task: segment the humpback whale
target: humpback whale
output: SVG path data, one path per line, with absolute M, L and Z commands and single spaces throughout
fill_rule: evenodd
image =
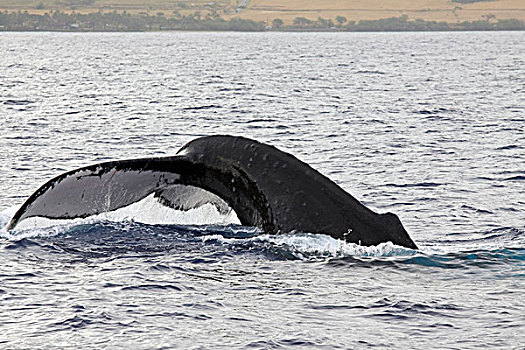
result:
M 23 220 L 32 217 L 59 219 L 81 218 L 122 208 L 152 195 L 162 204 L 176 209 L 187 210 L 206 203 L 213 203 L 219 211 L 232 207 L 243 225 L 258 227 L 270 234 L 297 232 L 321 233 L 350 242 L 368 246 L 390 241 L 394 244 L 414 249 L 418 248 L 394 213 L 378 214 L 368 208 L 328 178 L 297 158 L 270 145 L 242 137 L 219 135 L 198 138 L 186 144 L 173 156 L 111 161 L 88 166 L 67 172 L 51 179 L 30 196 L 14 215 L 6 228 L 10 230 Z

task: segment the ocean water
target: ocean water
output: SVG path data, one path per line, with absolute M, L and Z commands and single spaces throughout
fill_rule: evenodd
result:
M 0 33 L 0 267 L 0 349 L 63 349 L 282 348 L 475 349 L 484 348 L 523 349 L 525 342 L 525 39 L 524 32 L 396 33 Z M 77 167 L 107 160 L 172 155 L 189 140 L 211 134 L 242 135 L 272 144 L 315 167 L 376 212 L 395 212 L 420 249 L 412 250 L 386 243 L 372 247 L 358 246 L 309 232 L 272 236 L 255 228 L 238 226 L 231 217 L 221 217 L 204 207 L 188 214 L 164 209 L 147 200 L 121 212 L 79 220 L 34 224 L 9 232 L 4 229 L 11 216 L 29 195 L 50 178 Z

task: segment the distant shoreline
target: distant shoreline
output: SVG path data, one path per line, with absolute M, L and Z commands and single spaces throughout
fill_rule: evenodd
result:
M 514 32 L 525 31 L 525 29 L 455 29 L 433 30 L 357 30 L 353 31 L 327 30 L 275 30 L 269 31 L 265 30 L 259 31 L 233 30 L 194 29 L 173 29 L 151 30 L 69 30 L 65 29 L 61 30 L 48 30 L 44 29 L 32 30 L 31 29 L 25 30 L 12 30 L 0 28 L 0 33 L 80 33 L 162 33 L 160 32 L 168 33 L 170 32 L 191 33 L 207 32 L 212 33 L 426 33 L 466 32 Z
M 107 13 L 99 12 L 86 14 L 62 12 L 58 11 L 41 14 L 31 14 L 26 11 L 22 12 L 0 12 L 0 31 L 35 32 L 43 31 L 62 32 L 145 32 L 168 31 L 227 31 L 250 32 L 276 31 L 281 32 L 427 32 L 450 31 L 525 31 L 525 22 L 515 19 L 501 19 L 489 18 L 481 20 L 452 23 L 420 20 L 409 20 L 407 16 L 394 17 L 375 20 L 348 21 L 343 17 L 337 17 L 337 24 L 330 19 L 324 19 L 320 17 L 315 21 L 298 16 L 291 25 L 284 25 L 281 20 L 276 19 L 269 23 L 255 21 L 236 17 L 228 20 L 218 16 L 212 17 L 203 17 L 192 15 L 173 17 L 165 17 L 162 13 L 154 16 L 139 14 L 121 13 L 113 12 Z

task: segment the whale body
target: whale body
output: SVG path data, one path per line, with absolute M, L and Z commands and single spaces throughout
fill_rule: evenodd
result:
M 181 210 L 188 210 L 206 203 L 213 203 L 220 212 L 230 207 L 234 210 L 242 225 L 258 227 L 270 234 L 297 232 L 321 233 L 350 242 L 367 246 L 387 242 L 414 249 L 418 248 L 394 213 L 379 214 L 372 211 L 328 178 L 295 157 L 274 147 L 248 138 L 221 135 L 202 137 L 191 141 L 181 148 L 175 156 L 112 161 L 91 165 L 64 173 L 48 181 L 29 197 L 14 215 L 7 227 L 8 230 L 15 228 L 18 223 L 30 217 L 43 217 L 53 219 L 81 218 L 118 209 L 139 201 L 152 194 L 164 205 Z

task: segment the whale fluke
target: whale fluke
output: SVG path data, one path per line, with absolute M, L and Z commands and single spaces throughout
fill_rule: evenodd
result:
M 67 172 L 50 180 L 32 194 L 14 215 L 6 229 L 12 229 L 21 221 L 30 217 L 42 217 L 54 219 L 80 218 L 118 209 L 138 201 L 152 194 L 164 205 L 178 209 L 187 210 L 206 203 L 213 203 L 220 212 L 232 207 L 242 225 L 259 227 L 269 234 L 288 233 L 293 231 L 328 234 L 332 237 L 367 246 L 389 241 L 400 246 L 417 249 L 397 216 L 391 213 L 379 214 L 370 210 L 328 178 L 293 156 L 274 147 L 244 137 L 224 136 L 209 136 L 196 139 L 183 146 L 175 156 L 124 160 L 100 163 Z

